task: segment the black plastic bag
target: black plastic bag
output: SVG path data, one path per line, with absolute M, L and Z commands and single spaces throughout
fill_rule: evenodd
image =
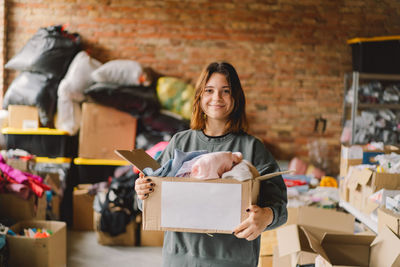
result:
M 136 117 L 145 116 L 149 116 L 159 111 L 160 105 L 155 92 L 153 88 L 141 86 L 129 86 L 106 83 L 96 83 L 84 91 L 85 95 L 94 102 L 104 105 L 113 107 L 123 111 L 127 112 Z
M 61 78 L 65 75 L 69 65 L 76 53 L 80 51 L 81 41 L 79 34 L 75 33 L 70 35 L 61 25 L 57 25 L 39 29 L 16 55 L 7 62 L 4 68 L 22 71 L 30 71 L 48 74 L 49 76 Z
M 101 208 L 100 231 L 109 233 L 112 236 L 116 236 L 125 232 L 126 232 L 126 226 L 134 217 L 138 211 L 137 205 L 135 205 L 135 193 L 134 188 L 135 180 L 139 177 L 133 173 L 132 168 L 130 168 L 119 177 L 113 177 L 111 184 L 107 193 L 106 198 Z
M 13 80 L 5 94 L 3 102 L 3 109 L 7 109 L 9 105 L 20 105 L 37 106 L 39 110 L 40 121 L 43 126 L 50 126 L 49 124 L 53 121 L 53 117 L 56 109 L 57 97 L 57 90 L 59 82 L 58 80 L 39 73 L 31 72 L 25 71 L 27 72 L 22 72 Z
M 190 125 L 189 121 L 185 120 L 174 115 L 170 112 L 162 111 L 162 112 L 141 118 L 142 125 L 146 131 L 151 131 L 162 132 L 167 133 L 172 135 L 180 131 L 188 129 Z

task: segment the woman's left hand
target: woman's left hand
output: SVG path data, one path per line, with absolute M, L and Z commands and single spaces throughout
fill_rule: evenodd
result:
M 240 224 L 232 233 L 238 238 L 244 238 L 250 241 L 256 239 L 263 231 L 268 225 L 272 223 L 273 219 L 273 213 L 272 209 L 268 207 L 262 208 L 256 205 L 252 205 L 245 211 L 249 213 L 249 217 Z

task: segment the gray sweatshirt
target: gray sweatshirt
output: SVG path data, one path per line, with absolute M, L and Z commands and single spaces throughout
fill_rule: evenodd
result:
M 163 257 L 163 266 L 168 267 L 199 266 L 224 266 L 228 267 L 243 266 L 257 266 L 260 249 L 260 237 L 252 241 L 237 238 L 232 234 L 216 234 L 210 235 L 198 233 L 174 232 L 167 231 L 164 236 Z M 230 133 L 221 137 L 209 137 L 204 135 L 202 131 L 188 130 L 176 134 L 171 140 L 167 148 L 163 151 L 158 160 L 161 165 L 173 157 L 175 148 L 185 152 L 200 150 L 206 150 L 210 152 L 224 151 L 241 152 L 243 155 L 243 159 L 247 160 L 255 166 L 261 175 L 274 172 L 279 170 L 277 163 L 266 149 L 260 140 L 248 134 L 234 134 Z M 269 207 L 273 210 L 274 216 L 274 220 L 265 230 L 273 229 L 285 223 L 287 219 L 287 211 L 286 206 L 287 202 L 286 187 L 281 176 L 280 176 L 261 182 L 258 205 L 261 207 Z

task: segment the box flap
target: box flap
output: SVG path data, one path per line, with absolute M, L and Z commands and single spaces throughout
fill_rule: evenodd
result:
M 388 189 L 400 189 L 400 174 L 390 173 L 380 173 L 374 172 L 374 180 L 375 190 L 379 190 L 383 188 Z
M 306 245 L 306 242 L 301 242 L 302 238 L 306 238 L 303 233 L 301 229 L 299 229 L 298 225 L 292 224 L 293 225 L 289 225 L 278 228 L 277 231 L 278 248 L 279 254 L 280 257 L 301 251 L 303 249 L 307 249 L 303 247 L 302 248 L 302 243 Z M 311 251 L 310 247 L 308 251 Z
M 277 229 L 278 249 L 280 256 L 284 256 L 302 251 L 302 252 L 306 252 L 315 253 L 315 251 L 312 247 L 312 244 L 318 244 L 326 230 L 321 228 L 306 226 L 301 226 L 294 224 L 281 227 Z
M 368 235 L 340 234 L 326 233 L 321 242 L 320 249 L 321 247 L 324 253 L 319 253 L 323 258 L 333 265 L 354 266 L 368 266 L 370 250 L 370 245 L 376 236 Z
M 374 172 L 368 169 L 357 170 L 356 172 L 358 176 L 358 180 L 361 185 L 367 185 L 371 178 L 373 173 Z
M 352 190 L 356 190 L 358 185 L 359 185 L 358 176 L 359 178 L 359 172 L 356 168 L 352 167 L 350 167 L 349 171 L 346 178 L 348 179 L 347 183 L 347 187 Z
M 121 157 L 122 158 L 128 161 L 138 168 L 141 171 L 146 168 L 149 167 L 154 170 L 156 170 L 161 167 L 159 163 L 156 161 L 142 149 L 136 149 L 131 151 L 129 150 L 115 150 L 115 153 Z
M 297 221 L 296 223 L 303 226 L 310 226 L 326 230 L 339 232 L 344 233 L 353 233 L 354 229 L 354 223 L 355 219 L 353 215 L 346 213 L 333 210 L 319 208 L 313 207 L 303 206 L 299 208 Z
M 394 234 L 388 227 L 384 227 L 378 235 L 373 242 L 371 246 L 370 265 L 368 265 L 372 267 L 391 266 L 400 266 L 400 241 L 399 237 Z

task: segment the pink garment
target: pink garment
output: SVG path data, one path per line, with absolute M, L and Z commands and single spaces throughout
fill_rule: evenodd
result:
M 231 170 L 233 166 L 241 161 L 243 157 L 240 152 L 214 152 L 212 153 L 208 153 L 200 156 L 193 166 L 192 168 L 190 177 L 201 179 L 209 179 L 220 178 L 223 173 Z
M 28 186 L 24 184 L 17 184 L 9 183 L 11 184 L 7 184 L 6 187 L 8 192 L 13 193 L 17 195 L 26 200 L 29 198 L 30 194 L 30 190 Z
M 293 170 L 294 168 L 295 172 L 292 174 L 302 175 L 306 174 L 307 166 L 307 164 L 299 158 L 296 157 L 292 159 L 289 164 L 289 169 Z
M 251 163 L 246 160 L 242 160 L 242 161 L 234 166 L 231 170 L 226 172 L 222 174 L 222 178 L 225 179 L 235 179 L 241 181 L 245 181 L 259 176 L 259 172 L 257 170 Z
M 152 147 L 147 150 L 146 149 L 146 153 L 150 155 L 150 156 L 154 158 L 154 156 L 158 153 L 156 152 L 163 151 L 169 143 L 168 141 L 162 141 L 158 143 Z

